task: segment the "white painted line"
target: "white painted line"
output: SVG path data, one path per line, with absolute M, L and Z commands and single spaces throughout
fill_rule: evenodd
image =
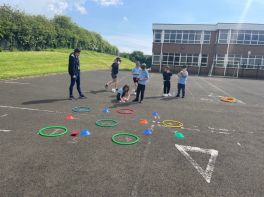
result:
M 23 110 L 32 111 L 44 112 L 53 113 L 65 113 L 67 112 L 62 112 L 47 110 L 38 109 L 30 108 L 24 108 L 12 106 L 4 106 L 0 105 L 0 108 L 4 108 L 15 109 Z
M 12 81 L 6 81 L 3 83 L 10 84 L 14 84 L 27 85 L 31 83 L 25 83 Z
M 3 114 L 5 115 L 1 115 L 0 118 L 2 118 L 8 116 L 8 114 Z
M 9 132 L 13 130 L 11 130 L 0 130 L 0 132 Z
M 55 130 L 50 134 L 53 134 L 58 133 L 56 132 L 60 130 L 61 129 L 57 129 Z
M 214 171 L 214 167 L 216 159 L 218 155 L 218 151 L 213 149 L 204 149 L 197 147 L 186 146 L 175 144 L 175 146 L 185 157 L 194 167 L 202 176 L 206 181 L 208 183 L 210 183 L 213 171 Z M 194 152 L 198 152 L 211 155 L 211 156 L 207 165 L 206 170 L 203 170 L 199 165 L 187 152 L 190 152 L 188 151 Z
M 213 102 L 214 100 L 213 99 L 201 98 L 199 99 L 202 101 L 208 101 Z
M 78 143 L 78 139 L 77 141 L 78 137 L 75 137 L 70 141 L 67 142 L 73 144 Z
M 218 90 L 223 93 L 227 96 L 229 95 L 229 96 L 234 97 L 232 96 L 231 95 L 232 94 L 230 94 L 224 90 L 211 83 L 208 81 L 201 78 L 201 80 L 202 80 L 212 87 Z M 243 104 L 247 104 L 246 103 L 238 99 L 237 99 L 239 103 Z

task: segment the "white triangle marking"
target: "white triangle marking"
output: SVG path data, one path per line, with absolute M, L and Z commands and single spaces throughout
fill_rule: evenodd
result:
M 208 183 L 210 183 L 213 171 L 214 171 L 214 167 L 216 159 L 218 155 L 218 151 L 213 149 L 204 149 L 197 147 L 186 146 L 175 144 L 176 147 L 185 157 L 194 167 L 202 176 L 207 182 Z M 187 152 L 190 152 L 188 151 L 194 152 L 198 152 L 207 154 L 211 155 L 211 156 L 207 165 L 206 170 L 203 170 L 199 165 Z

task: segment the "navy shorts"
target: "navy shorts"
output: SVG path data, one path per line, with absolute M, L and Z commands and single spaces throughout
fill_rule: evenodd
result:
M 113 74 L 113 72 L 111 75 L 112 79 L 116 79 L 117 78 L 117 74 Z

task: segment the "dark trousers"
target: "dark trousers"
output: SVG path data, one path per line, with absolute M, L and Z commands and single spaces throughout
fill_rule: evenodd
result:
M 182 97 L 186 96 L 185 95 L 185 84 L 179 84 L 178 82 L 178 92 L 177 96 L 180 96 L 180 91 L 182 91 Z
M 171 84 L 170 81 L 164 81 L 164 86 L 163 90 L 164 94 L 168 94 L 170 91 Z
M 141 93 L 141 100 L 140 100 L 141 102 L 144 98 L 145 86 L 146 85 L 138 84 L 136 95 L 136 100 L 139 100 L 139 96 Z
M 69 89 L 70 96 L 73 96 L 73 88 L 76 82 L 78 92 L 81 97 L 82 93 L 80 85 L 80 72 L 78 72 L 75 76 L 77 77 L 75 78 L 74 79 L 72 75 L 71 77 L 71 81 Z

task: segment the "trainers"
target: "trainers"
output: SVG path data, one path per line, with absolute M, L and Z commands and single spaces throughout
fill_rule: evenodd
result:
M 167 97 L 168 95 L 167 94 L 163 94 L 163 97 Z
M 138 102 L 138 99 L 135 99 L 131 102 Z
M 82 95 L 79 96 L 79 99 L 86 99 L 87 97 L 86 96 L 82 94 Z
M 182 96 L 183 99 L 185 96 Z
M 74 100 L 76 98 L 73 96 L 69 96 L 69 100 Z
M 136 92 L 133 92 L 133 95 L 136 95 Z
M 179 96 L 180 95 L 176 95 L 177 99 Z
M 169 92 L 168 96 L 171 97 L 172 96 Z
M 108 89 L 108 84 L 105 84 L 105 89 Z
M 116 89 L 112 89 L 112 92 L 115 93 L 116 93 Z

